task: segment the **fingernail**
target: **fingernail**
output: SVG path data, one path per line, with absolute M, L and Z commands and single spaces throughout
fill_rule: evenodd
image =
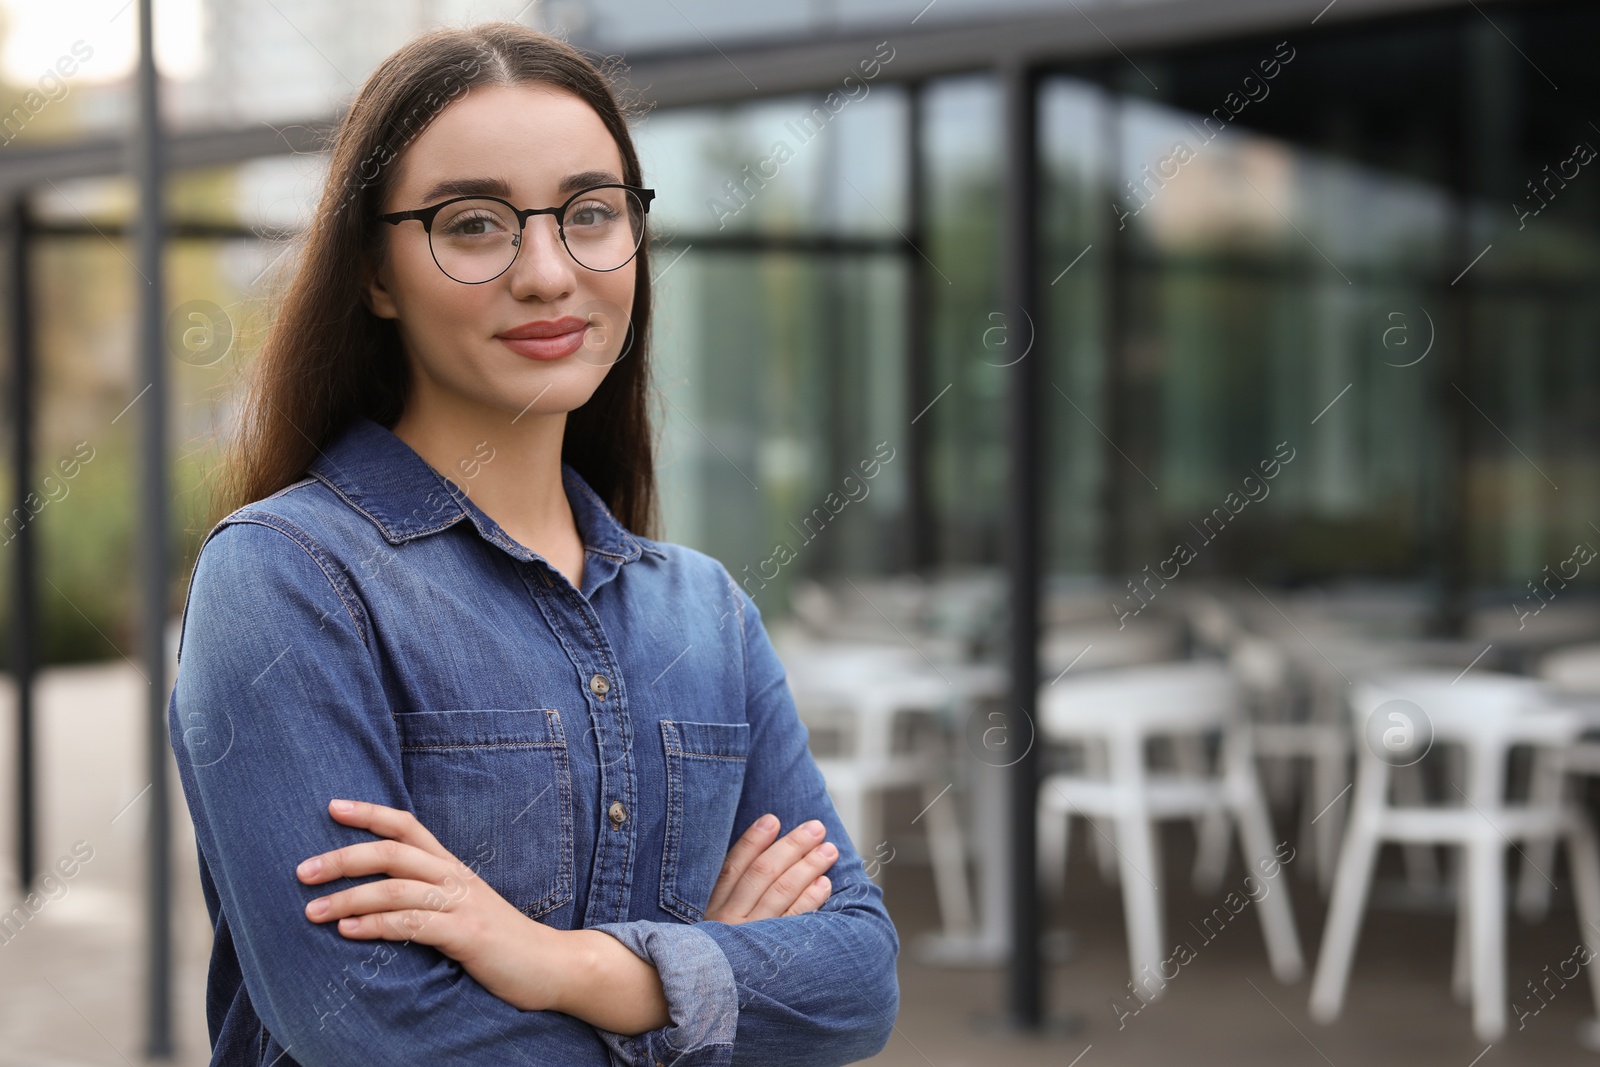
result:
M 808 836 L 819 837 L 824 833 L 824 828 L 822 823 L 817 820 L 812 820 L 806 824 L 805 830 Z
M 303 877 L 313 877 L 319 874 L 322 869 L 322 860 L 318 858 L 312 858 L 301 863 L 297 868 L 297 873 Z
M 324 915 L 328 910 L 330 906 L 326 898 L 313 901 L 307 906 L 307 914 L 314 918 L 318 918 Z
M 824 843 L 816 848 L 815 853 L 821 858 L 831 858 L 836 851 L 834 846 L 830 843 Z
M 769 831 L 775 828 L 778 822 L 777 818 L 771 814 L 766 814 L 759 819 L 757 825 L 758 829 L 765 831 Z
M 355 806 L 353 802 L 346 800 L 334 800 L 331 805 L 334 812 L 341 814 L 348 814 L 354 812 Z

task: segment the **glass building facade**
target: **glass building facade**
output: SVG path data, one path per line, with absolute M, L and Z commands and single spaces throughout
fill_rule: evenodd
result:
M 655 336 L 665 536 L 717 555 L 769 611 L 782 611 L 793 578 L 998 567 L 1007 494 L 1006 369 L 1020 358 L 1045 360 L 1046 563 L 1051 574 L 1117 585 L 1190 545 L 1189 572 L 1275 583 L 1391 582 L 1503 599 L 1600 530 L 1592 502 L 1599 481 L 1600 191 L 1595 65 L 1584 44 L 1600 38 L 1600 13 L 1582 3 L 1439 5 L 1382 16 L 1223 32 L 1173 31 L 1167 44 L 1104 44 L 1047 61 L 1039 87 L 1041 296 L 1028 322 L 1008 323 L 1000 281 L 1003 97 L 994 71 L 916 68 L 919 34 L 970 24 L 1001 36 L 1009 19 L 1105 20 L 1122 4 L 916 4 L 596 3 L 540 5 L 544 23 L 601 52 L 732 65 L 765 42 L 861 41 L 857 63 L 813 91 L 653 109 L 635 125 L 657 224 Z M 44 573 L 76 601 L 100 603 L 126 567 L 132 509 L 130 404 L 134 297 L 122 234 L 132 199 L 121 178 L 40 185 L 36 194 L 42 460 L 103 444 L 71 499 L 41 513 Z M 178 361 L 172 447 L 179 460 L 180 578 L 199 540 L 200 489 L 236 367 L 246 364 L 265 309 L 261 277 L 280 250 L 272 242 L 206 231 L 289 232 L 304 222 L 322 180 L 322 159 L 302 152 L 175 176 L 169 210 L 194 232 L 170 251 L 172 303 L 207 301 L 226 311 L 232 336 L 227 359 Z M 199 3 L 205 46 L 170 98 L 177 132 L 334 115 L 381 56 L 426 24 L 514 16 L 517 4 L 320 5 Z M 20 130 L 5 151 L 23 154 L 118 128 L 130 95 L 116 77 L 83 83 Z M 90 658 L 128 644 L 131 597 L 80 612 L 45 599 L 50 658 Z M 223 58 L 247 39 L 274 56 L 242 67 Z M 6 59 L 17 94 L 26 63 Z M 381 32 L 349 33 L 365 14 Z
M 963 75 L 871 89 L 778 168 L 764 163 L 823 95 L 653 115 L 642 127 L 646 155 L 673 208 L 677 259 L 662 316 L 662 350 L 685 392 L 669 415 L 668 477 L 681 531 L 733 565 L 783 542 L 872 442 L 909 440 L 912 416 L 929 423 L 922 461 L 890 466 L 871 500 L 795 559 L 798 573 L 997 564 L 1005 516 L 1005 367 L 1017 357 L 1045 358 L 1049 570 L 1121 580 L 1191 545 L 1193 571 L 1286 583 L 1376 581 L 1456 587 L 1480 598 L 1514 590 L 1595 532 L 1591 504 L 1596 486 L 1597 183 L 1584 171 L 1600 135 L 1577 106 L 1596 79 L 1575 41 L 1594 39 L 1600 18 L 1583 4 L 1458 11 L 1062 65 L 1041 86 L 1040 321 L 1008 325 L 998 287 L 1001 95 L 993 75 Z M 714 207 L 726 182 L 778 169 L 720 229 Z M 912 271 L 926 286 L 924 349 L 912 354 L 904 300 Z M 909 176 L 921 172 L 923 217 L 909 217 Z M 918 524 L 906 478 L 921 478 L 928 508 Z

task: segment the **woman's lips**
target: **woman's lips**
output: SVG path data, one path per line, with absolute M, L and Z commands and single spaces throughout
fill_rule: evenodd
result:
M 541 360 L 550 360 L 562 358 L 578 350 L 583 344 L 588 327 L 588 323 L 570 332 L 547 338 L 527 338 L 517 339 L 498 337 L 499 341 L 512 351 L 526 358 Z

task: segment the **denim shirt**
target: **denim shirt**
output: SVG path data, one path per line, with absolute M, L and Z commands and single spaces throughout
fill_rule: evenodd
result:
M 171 739 L 197 840 L 202 889 L 214 931 L 206 1004 L 213 1065 L 604 1065 L 843 1064 L 872 1056 L 885 1045 L 898 1010 L 897 932 L 829 798 L 756 604 L 719 562 L 699 551 L 630 534 L 574 469 L 562 463 L 563 485 L 585 548 L 581 587 L 512 539 L 453 482 L 380 424 L 361 417 L 344 428 L 302 479 L 225 517 L 206 535 L 189 584 L 169 719 Z M 310 899 L 388 876 L 377 874 L 306 886 L 295 873 L 302 859 L 376 836 L 332 820 L 326 805 L 338 796 L 411 810 L 439 841 L 525 916 L 558 929 L 603 929 L 658 969 L 672 1022 L 629 1037 L 555 1011 L 522 1011 L 491 994 L 438 949 L 412 941 L 353 940 L 303 914 Z M 703 916 L 731 843 L 768 810 L 788 829 L 817 817 L 838 849 L 829 902 L 810 914 L 726 925 Z

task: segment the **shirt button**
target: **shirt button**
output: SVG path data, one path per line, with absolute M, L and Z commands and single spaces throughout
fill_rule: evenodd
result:
M 603 699 L 610 689 L 610 684 L 607 678 L 601 674 L 596 674 L 591 677 L 589 684 L 590 690 Z
M 615 826 L 619 827 L 627 820 L 627 810 L 623 804 L 619 801 L 613 801 L 609 808 L 609 817 Z

